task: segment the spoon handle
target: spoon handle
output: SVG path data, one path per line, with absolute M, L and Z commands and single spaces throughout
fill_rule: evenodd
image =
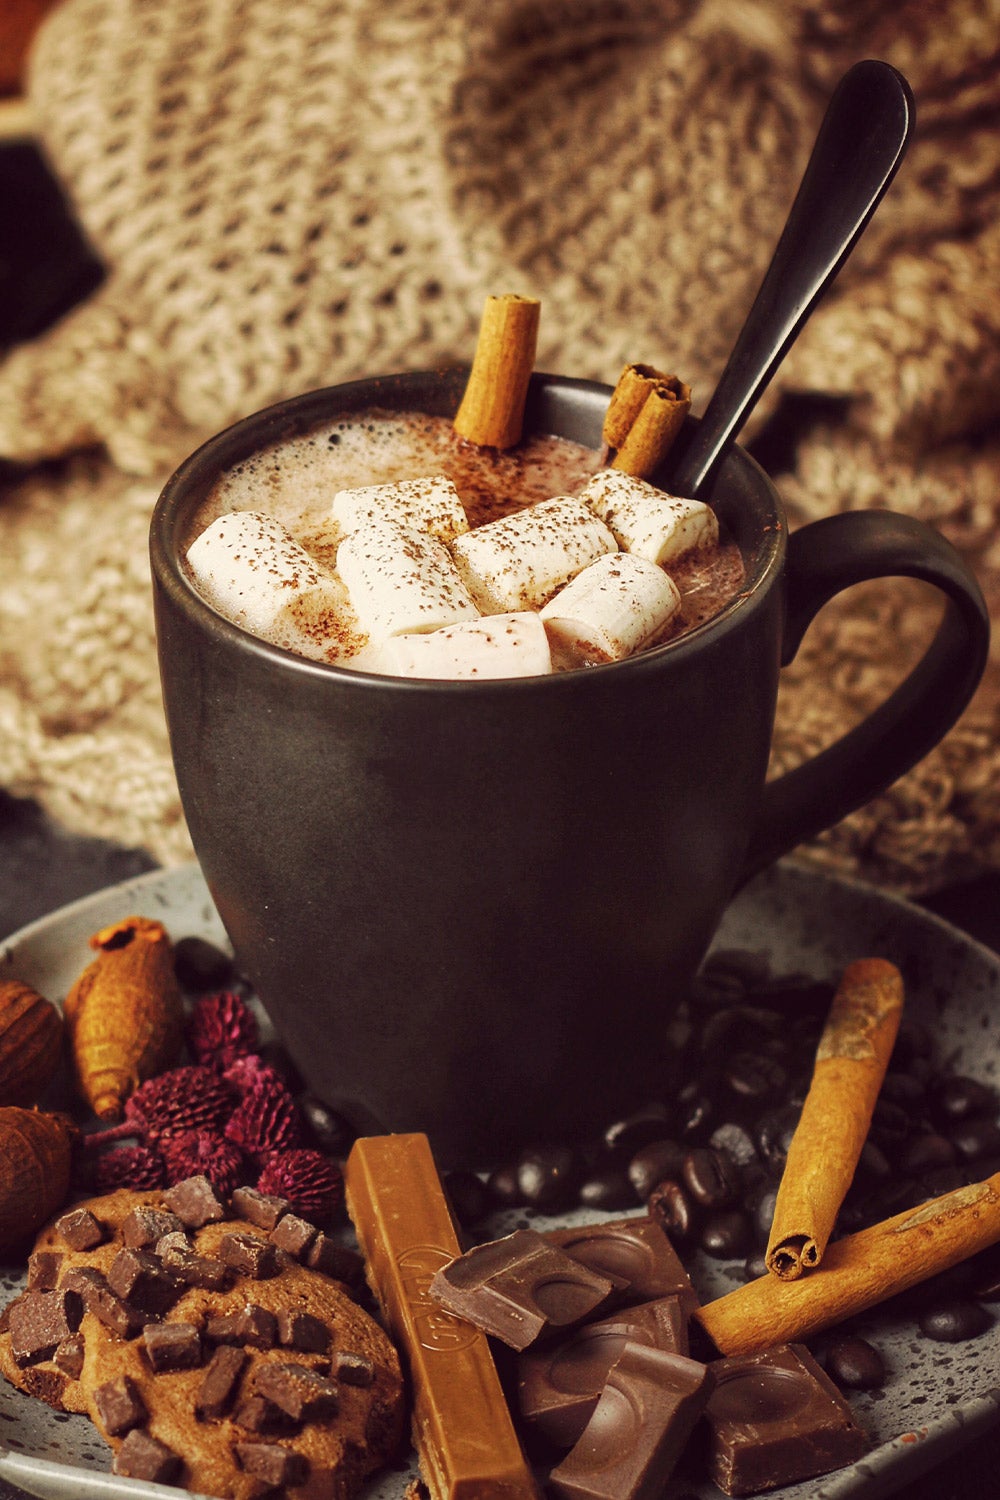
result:
M 694 498 L 735 438 L 825 289 L 839 272 L 891 182 L 903 158 L 914 121 L 914 100 L 906 79 L 891 66 L 875 59 L 856 63 L 840 81 L 830 101 L 797 194 L 768 269 L 718 385 L 701 420 L 670 469 L 666 483 L 674 493 Z

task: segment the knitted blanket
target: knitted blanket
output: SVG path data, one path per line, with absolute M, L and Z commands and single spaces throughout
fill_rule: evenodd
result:
M 542 299 L 538 368 L 612 382 L 633 359 L 673 370 L 693 385 L 696 412 L 709 397 L 777 239 L 833 86 L 854 60 L 882 56 L 909 77 L 918 99 L 917 141 L 863 241 L 781 369 L 752 430 L 796 522 L 842 509 L 885 505 L 930 519 L 973 559 L 990 596 L 1000 598 L 997 480 L 1000 469 L 1000 2 L 993 0 L 446 0 L 68 0 L 44 24 L 33 51 L 28 88 L 43 145 L 109 275 L 103 286 L 53 329 L 0 364 L 0 455 L 27 466 L 0 499 L 0 785 L 36 797 L 67 826 L 143 845 L 167 863 L 189 855 L 158 694 L 145 542 L 150 507 L 169 469 L 207 434 L 266 403 L 321 384 L 470 356 L 484 295 L 513 289 Z M 992 665 L 984 689 L 948 740 L 890 791 L 810 846 L 806 857 L 914 892 L 1000 860 L 997 671 Z M 883 696 L 930 631 L 938 607 L 918 585 L 881 583 L 853 590 L 824 611 L 784 679 L 774 753 L 775 771 L 799 762 Z

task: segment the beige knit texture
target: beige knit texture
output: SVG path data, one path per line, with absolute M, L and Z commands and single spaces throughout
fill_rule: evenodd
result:
M 145 545 L 150 506 L 170 467 L 205 435 L 264 404 L 320 384 L 470 356 L 485 294 L 515 289 L 543 300 L 538 367 L 611 382 L 631 359 L 673 369 L 694 386 L 696 411 L 708 398 L 771 254 L 832 88 L 854 60 L 882 56 L 908 75 L 918 98 L 918 139 L 860 246 L 787 360 L 754 424 L 785 454 L 777 476 L 795 522 L 846 508 L 889 506 L 929 518 L 967 551 L 998 598 L 1000 459 L 1000 0 L 467 0 L 69 0 L 46 21 L 34 49 L 29 90 L 44 147 L 109 275 L 103 286 L 59 325 L 0 365 L 0 454 L 33 466 L 0 502 L 0 784 L 37 797 L 67 826 L 143 845 L 167 863 L 190 854 L 171 769 L 156 674 Z M 811 846 L 807 857 L 914 892 L 1000 860 L 996 682 L 995 669 L 960 727 L 896 787 Z M 937 609 L 921 588 L 882 583 L 852 591 L 823 612 L 784 679 L 774 769 L 797 763 L 886 694 Z

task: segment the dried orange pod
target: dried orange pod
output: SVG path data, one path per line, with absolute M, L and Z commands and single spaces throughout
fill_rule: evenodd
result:
M 32 988 L 16 979 L 0 983 L 0 1105 L 29 1105 L 37 1102 L 54 1075 L 60 1058 L 63 1025 L 59 1010 Z
M 71 1043 L 78 1090 L 99 1118 L 109 1121 L 120 1120 L 127 1098 L 141 1082 L 172 1064 L 180 1046 L 183 1017 L 182 999 L 174 971 L 172 944 L 162 923 L 141 917 L 129 917 L 96 933 L 89 942 L 99 955 L 77 979 L 64 1002 L 64 1015 Z
M 70 1184 L 72 1147 L 77 1131 L 68 1116 L 10 1106 L 0 1108 L 0 1255 L 18 1249 L 67 1200 Z

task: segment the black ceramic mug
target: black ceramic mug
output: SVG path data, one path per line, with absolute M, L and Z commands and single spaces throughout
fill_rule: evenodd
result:
M 259 641 L 219 616 L 198 594 L 180 567 L 195 513 L 221 473 L 263 447 L 372 406 L 453 415 L 466 372 L 399 375 L 310 393 L 256 414 L 212 439 L 178 469 L 156 505 L 151 537 L 158 648 L 172 751 L 187 821 L 211 893 L 242 963 L 310 1086 L 363 1130 L 427 1130 L 442 1163 L 487 1166 L 530 1140 L 574 1138 L 663 1092 L 665 1024 L 704 952 L 730 895 L 748 875 L 861 805 L 921 758 L 945 733 L 971 697 L 987 659 L 988 616 L 976 582 L 949 544 L 917 520 L 880 511 L 840 515 L 805 526 L 789 538 L 773 484 L 745 452 L 734 448 L 707 495 L 744 553 L 746 587 L 715 617 L 686 636 L 622 662 L 547 676 L 475 683 L 390 678 L 317 663 Z M 836 745 L 801 768 L 765 786 L 779 675 L 819 607 L 847 584 L 893 573 L 929 580 L 945 594 L 945 615 L 927 654 L 888 701 Z M 533 377 L 527 426 L 598 447 L 608 388 L 567 378 Z

